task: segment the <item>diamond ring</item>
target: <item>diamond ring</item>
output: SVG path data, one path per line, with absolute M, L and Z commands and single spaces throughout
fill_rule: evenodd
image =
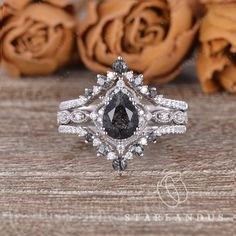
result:
M 85 89 L 85 93 L 76 99 L 62 102 L 59 106 L 59 110 L 57 117 L 59 127 L 58 132 L 68 134 L 74 134 L 84 138 L 86 143 L 90 143 L 96 148 L 97 156 L 103 156 L 112 161 L 113 168 L 118 171 L 124 171 L 127 167 L 127 162 L 136 157 L 141 157 L 144 153 L 144 149 L 148 144 L 155 143 L 160 136 L 168 134 L 182 134 L 186 132 L 187 116 L 188 103 L 187 102 L 168 99 L 164 98 L 162 95 L 158 95 L 156 89 L 143 84 L 143 74 L 135 75 L 133 71 L 129 71 L 126 62 L 119 56 L 112 66 L 113 71 L 107 72 L 107 75 L 97 75 L 97 84 L 90 89 Z

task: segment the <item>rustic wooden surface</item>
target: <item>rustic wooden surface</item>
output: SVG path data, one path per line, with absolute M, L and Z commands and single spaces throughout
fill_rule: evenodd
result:
M 235 169 L 236 147 L 236 97 L 222 93 L 211 96 L 203 95 L 197 83 L 172 83 L 159 88 L 160 92 L 172 98 L 187 100 L 190 105 L 189 117 L 190 115 L 189 129 L 186 135 L 180 136 L 166 136 L 146 150 L 145 157 L 131 162 L 127 171 L 121 178 L 111 169 L 111 163 L 101 158 L 95 158 L 95 150 L 74 136 L 58 134 L 55 115 L 60 101 L 77 97 L 87 86 L 91 86 L 95 83 L 88 72 L 79 73 L 73 72 L 50 78 L 14 80 L 1 73 L 0 84 L 0 236 L 6 236 L 25 235 L 29 236 L 102 235 L 232 235 L 235 231 L 233 217 L 235 210 Z M 187 200 L 175 207 L 169 207 L 164 204 L 157 192 L 157 184 L 167 173 L 180 172 L 188 193 Z M 193 214 L 193 219 L 185 220 L 180 217 Z M 199 218 L 199 216 L 208 217 L 208 219 Z M 184 195 L 183 188 L 179 195 Z M 154 217 L 158 215 L 158 220 Z

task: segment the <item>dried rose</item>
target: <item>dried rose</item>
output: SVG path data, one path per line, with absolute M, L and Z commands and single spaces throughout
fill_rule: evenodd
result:
M 0 31 L 2 59 L 1 63 L 13 76 L 28 75 L 45 75 L 50 74 L 65 64 L 70 60 L 72 49 L 74 44 L 73 35 L 73 30 L 75 26 L 74 18 L 63 8 L 67 6 L 65 1 L 57 1 L 57 5 L 53 5 L 55 1 L 51 0 L 45 1 L 46 3 L 30 3 L 33 1 L 21 0 L 6 0 L 5 6 L 13 12 L 13 16 L 3 22 L 3 26 Z
M 195 22 L 191 9 L 187 1 L 183 0 L 123 0 L 104 0 L 102 1 L 93 1 L 88 3 L 88 14 L 83 24 L 81 24 L 78 33 L 78 42 L 81 58 L 88 68 L 97 72 L 106 72 L 110 67 L 112 62 L 120 55 L 126 60 L 131 69 L 144 74 L 147 82 L 157 82 L 159 83 L 168 81 L 172 79 L 178 74 L 181 63 L 186 56 L 193 43 L 194 37 L 197 30 L 198 26 Z
M 204 91 L 208 93 L 212 93 L 222 88 L 232 93 L 236 93 L 236 24 L 236 1 L 235 3 L 223 4 L 211 4 L 207 5 L 207 13 L 202 22 L 200 33 L 200 37 L 201 47 L 197 62 L 198 73 L 201 84 Z
M 209 3 L 228 3 L 235 2 L 236 0 L 199 0 L 200 2 L 204 4 Z
M 196 16 L 196 17 L 201 18 L 203 16 L 205 9 L 205 7 L 200 0 L 189 0 L 189 4 L 193 12 Z
M 73 7 L 72 3 L 68 0 L 37 0 L 39 1 L 31 0 L 5 0 L 3 5 L 10 9 L 11 9 L 12 13 L 14 10 L 15 12 L 23 9 L 30 4 L 35 3 L 39 3 L 37 4 L 44 3 L 48 3 L 55 6 L 65 9 L 65 10 L 73 8 Z
M 11 16 L 13 15 L 13 11 L 12 10 L 9 6 L 5 5 L 0 5 L 0 32 L 3 27 L 4 22 Z M 1 44 L 2 40 L 0 36 L 0 64 L 2 60 L 2 48 Z M 1 32 L 0 34 L 1 36 Z

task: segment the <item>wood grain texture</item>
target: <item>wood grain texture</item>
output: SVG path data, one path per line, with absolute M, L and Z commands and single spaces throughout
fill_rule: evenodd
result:
M 233 218 L 235 211 L 235 171 L 236 145 L 236 98 L 225 93 L 221 93 L 211 96 L 203 95 L 197 83 L 172 83 L 159 88 L 158 91 L 171 98 L 187 100 L 190 106 L 189 117 L 189 129 L 186 135 L 178 136 L 167 136 L 160 139 L 158 143 L 147 149 L 144 158 L 137 159 L 129 163 L 128 171 L 120 178 L 111 168 L 111 163 L 104 159 L 95 157 L 95 151 L 75 136 L 57 134 L 56 116 L 57 108 L 60 101 L 75 98 L 87 87 L 94 84 L 93 76 L 87 72 L 72 73 L 48 78 L 13 80 L 1 72 L 0 85 L 0 236 L 26 235 L 28 236 L 101 235 L 232 235 L 236 232 Z M 161 200 L 157 190 L 157 184 L 167 173 L 180 172 L 188 193 L 187 200 L 175 207 L 168 207 Z M 186 220 L 185 216 L 191 215 L 193 219 Z M 179 196 L 185 195 L 183 187 Z M 209 219 L 200 219 L 202 215 Z M 164 201 L 169 196 L 164 195 Z M 176 186 L 181 189 L 181 185 Z

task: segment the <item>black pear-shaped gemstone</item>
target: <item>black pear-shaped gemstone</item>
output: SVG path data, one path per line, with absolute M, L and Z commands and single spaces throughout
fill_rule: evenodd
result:
M 106 107 L 104 112 L 103 119 L 103 126 L 105 130 L 109 136 L 115 139 L 124 139 L 128 138 L 132 136 L 136 130 L 139 124 L 139 119 L 138 112 L 136 108 L 132 103 L 129 98 L 129 96 L 120 91 L 114 95 L 112 99 Z

